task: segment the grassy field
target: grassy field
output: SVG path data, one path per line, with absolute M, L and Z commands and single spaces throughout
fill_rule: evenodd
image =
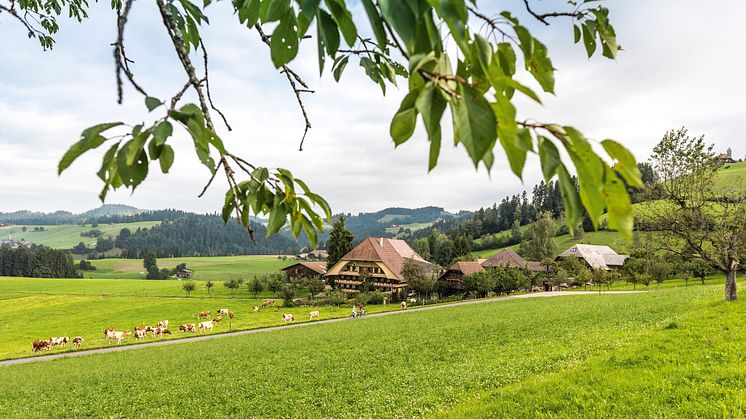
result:
M 181 263 L 187 263 L 188 268 L 194 270 L 193 280 L 226 280 L 234 278 L 241 278 L 245 279 L 254 274 L 278 272 L 283 268 L 297 262 L 291 259 L 283 260 L 275 256 L 250 255 L 246 256 L 198 257 L 170 258 L 159 258 L 157 261 L 159 268 L 172 268 Z M 142 259 L 115 259 L 103 259 L 91 261 L 96 268 L 95 271 L 84 272 L 85 278 L 145 279 L 145 272 Z
M 714 190 L 721 192 L 735 192 L 742 193 L 746 188 L 746 162 L 739 162 L 741 163 L 728 164 L 724 165 L 718 172 L 718 176 L 714 185 Z
M 596 232 L 586 232 L 581 239 L 576 239 L 571 235 L 567 234 L 555 237 L 554 240 L 560 252 L 563 252 L 575 244 L 580 243 L 596 245 L 607 245 L 613 248 L 619 253 L 625 253 L 629 244 L 619 233 L 611 231 L 600 231 Z M 496 249 L 490 249 L 472 252 L 482 258 L 487 258 L 498 252 L 501 248 Z M 516 244 L 508 247 L 514 250 L 518 251 L 520 245 Z
M 84 227 L 79 225 L 44 225 L 45 231 L 39 232 L 34 232 L 33 228 L 39 226 L 26 226 L 28 231 L 22 232 L 22 225 L 17 225 L 0 227 L 0 237 L 7 238 L 10 233 L 15 240 L 25 239 L 34 243 L 43 245 L 54 248 L 70 249 L 81 242 L 85 243 L 88 247 L 93 247 L 96 243 L 96 239 L 91 237 L 81 237 L 79 233 L 89 231 L 93 228 L 89 224 Z M 109 236 L 116 237 L 122 228 L 128 228 L 134 232 L 138 228 L 149 228 L 155 225 L 160 225 L 159 221 L 151 221 L 149 222 L 142 222 L 111 224 L 101 224 L 95 228 L 102 231 L 104 236 Z
M 186 299 L 178 281 L 58 279 L 0 278 L 0 298 L 2 305 L 0 312 L 0 359 L 4 359 L 31 356 L 30 345 L 34 339 L 47 339 L 52 336 L 84 336 L 86 348 L 108 346 L 102 331 L 107 327 L 113 327 L 117 330 L 131 330 L 138 325 L 153 325 L 160 320 L 169 319 L 169 328 L 175 333 L 166 339 L 185 337 L 178 330 L 178 325 L 189 322 L 197 323 L 196 314 L 209 309 L 214 313 L 221 308 L 229 308 L 237 316 L 231 321 L 227 318 L 216 328 L 215 332 L 249 329 L 283 324 L 280 313 L 293 313 L 298 321 L 307 321 L 309 311 L 319 310 L 321 318 L 346 317 L 349 313 L 348 308 L 325 307 L 315 308 L 288 308 L 279 313 L 274 307 L 255 313 L 251 312 L 254 305 L 260 305 L 260 299 L 255 299 L 246 288 L 240 289 L 234 300 L 229 290 L 217 283 L 211 297 L 207 297 L 205 288 L 201 287 Z M 383 311 L 383 306 L 369 306 L 369 312 Z M 387 309 L 394 309 L 398 306 L 388 304 Z M 268 292 L 258 297 L 272 297 Z M 64 349 L 56 348 L 50 352 L 55 353 Z M 131 336 L 128 341 L 135 342 Z
M 638 294 L 571 296 L 547 299 L 519 300 L 418 312 L 171 346 L 5 367 L 0 367 L 4 379 L 0 383 L 0 411 L 4 417 L 105 415 L 116 417 L 229 417 L 406 417 L 435 414 L 444 417 L 627 416 L 684 417 L 743 416 L 746 397 L 746 324 L 742 321 L 744 302 L 722 303 L 722 286 L 701 286 Z

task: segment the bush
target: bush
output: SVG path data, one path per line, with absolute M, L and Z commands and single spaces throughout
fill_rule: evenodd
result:
M 327 294 L 324 300 L 325 303 L 329 305 L 336 305 L 334 306 L 342 305 L 347 303 L 348 298 L 347 294 L 341 291 L 336 290 L 328 293 Z

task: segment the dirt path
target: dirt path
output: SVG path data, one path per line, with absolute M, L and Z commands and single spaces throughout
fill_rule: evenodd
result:
M 124 351 L 159 346 L 173 345 L 199 341 L 273 331 L 353 320 L 348 317 L 339 318 L 254 329 L 208 335 L 198 336 L 180 339 L 161 341 L 115 346 L 71 352 L 0 361 L 0 366 L 30 363 L 35 362 L 88 355 Z M 370 314 L 365 317 L 376 317 L 431 310 L 435 310 L 477 304 L 481 304 L 518 299 L 580 295 L 598 295 L 598 291 L 566 291 L 562 292 L 555 291 L 505 296 L 486 299 L 470 300 L 455 303 L 409 308 L 405 310 L 399 310 Z M 643 293 L 647 291 L 605 291 L 600 294 L 620 294 Z

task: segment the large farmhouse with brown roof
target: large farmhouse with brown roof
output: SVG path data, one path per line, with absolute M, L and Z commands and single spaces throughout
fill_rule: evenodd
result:
M 303 262 L 299 262 L 282 269 L 286 280 L 288 281 L 292 279 L 300 277 L 309 278 L 322 277 L 326 272 L 327 262 Z
M 404 291 L 407 286 L 407 281 L 403 276 L 401 271 L 407 258 L 422 265 L 426 273 L 431 273 L 432 265 L 415 252 L 405 241 L 394 239 L 369 237 L 364 240 L 344 256 L 333 266 L 329 268 L 324 277 L 334 281 L 338 288 L 347 292 L 357 291 L 361 283 L 360 276 L 367 274 L 372 281 L 374 288 L 383 292 L 393 292 Z

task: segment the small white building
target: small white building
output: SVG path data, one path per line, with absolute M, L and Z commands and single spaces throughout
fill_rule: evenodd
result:
M 591 268 L 598 269 L 610 270 L 614 268 L 621 268 L 629 255 L 620 255 L 608 246 L 581 244 L 576 244 L 560 254 L 556 259 L 561 259 L 574 256 L 583 261 Z

